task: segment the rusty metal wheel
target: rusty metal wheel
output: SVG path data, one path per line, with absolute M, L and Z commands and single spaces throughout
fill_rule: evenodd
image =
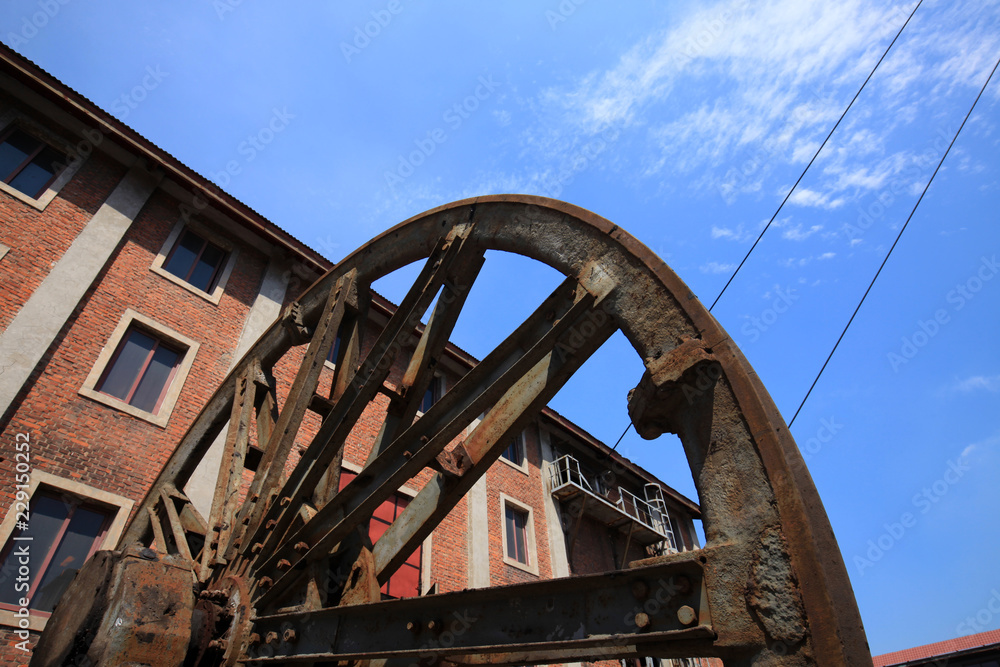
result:
M 565 203 L 528 196 L 491 196 L 449 204 L 404 222 L 355 251 L 304 293 L 246 355 L 208 403 L 174 453 L 123 538 L 123 545 L 141 545 L 188 560 L 207 599 L 228 612 L 228 625 L 214 621 L 215 654 L 202 662 L 274 664 L 359 660 L 402 661 L 445 657 L 456 663 L 522 664 L 651 655 L 721 657 L 727 665 L 871 665 L 865 635 L 839 549 L 805 465 L 776 407 L 736 345 L 679 278 L 641 243 L 605 219 Z M 680 436 L 698 488 L 707 543 L 699 550 L 650 559 L 623 572 L 379 603 L 378 589 L 499 456 L 509 437 L 528 424 L 566 381 L 617 329 L 622 331 L 647 368 L 629 397 L 629 413 L 639 435 L 650 440 L 667 431 Z M 416 422 L 417 409 L 488 249 L 521 254 L 553 267 L 567 278 L 524 322 Z M 361 341 L 375 280 L 418 259 L 426 261 L 416 281 L 374 343 Z M 366 468 L 338 494 L 344 442 L 366 408 L 382 392 L 390 404 Z M 223 469 L 210 518 L 203 522 L 181 490 L 228 419 Z M 375 507 L 428 465 L 437 472 L 373 548 L 361 536 Z M 398 388 L 383 385 L 394 359 L 436 297 L 437 301 Z M 307 345 L 294 381 L 280 408 L 272 369 L 291 349 Z M 288 461 L 308 409 L 323 415 L 322 425 L 294 467 Z M 338 334 L 341 344 L 330 395 L 316 395 L 319 374 Z M 253 431 L 264 452 L 248 490 L 240 493 Z M 469 625 L 440 642 L 442 618 L 453 614 Z M 557 623 L 581 628 L 570 637 L 552 634 Z M 447 446 L 468 428 L 463 445 Z

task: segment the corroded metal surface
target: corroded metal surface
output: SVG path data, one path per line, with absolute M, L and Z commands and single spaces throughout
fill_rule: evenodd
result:
M 187 653 L 190 664 L 229 664 L 250 659 L 270 663 L 360 660 L 414 661 L 440 657 L 466 664 L 524 664 L 639 656 L 718 656 L 728 665 L 871 665 L 864 632 L 836 541 L 804 463 L 775 405 L 734 343 L 678 277 L 657 257 L 619 227 L 589 212 L 551 199 L 497 195 L 459 202 L 427 212 L 388 231 L 350 255 L 302 295 L 236 366 L 182 440 L 123 537 L 124 545 L 149 546 L 191 565 L 203 597 L 189 611 L 196 624 Z M 629 572 L 379 603 L 377 589 L 497 459 L 510 436 L 524 428 L 587 358 L 617 329 L 623 332 L 647 368 L 629 397 L 629 413 L 643 438 L 670 432 L 680 436 L 697 485 L 707 540 L 705 549 L 633 563 Z M 563 273 L 567 278 L 516 330 L 421 417 L 414 416 L 488 249 L 513 252 L 538 260 Z M 374 342 L 362 345 L 373 281 L 409 263 L 426 261 L 416 281 Z M 344 440 L 369 404 L 381 394 L 390 398 L 384 423 L 363 471 L 337 494 Z M 220 490 L 205 522 L 181 492 L 185 483 L 229 419 Z M 425 466 L 435 470 L 431 479 L 374 546 L 364 530 L 374 509 Z M 272 368 L 294 345 L 308 346 L 288 398 L 279 409 Z M 322 425 L 286 478 L 286 462 L 307 408 L 323 415 Z M 232 502 L 252 431 L 264 453 L 244 502 Z M 330 395 L 317 395 L 316 377 L 339 331 L 341 344 Z M 399 387 L 385 386 L 389 370 L 403 347 L 415 349 Z M 417 326 L 438 296 L 427 326 Z M 461 448 L 447 446 L 465 432 Z M 126 647 L 117 659 L 133 661 Z

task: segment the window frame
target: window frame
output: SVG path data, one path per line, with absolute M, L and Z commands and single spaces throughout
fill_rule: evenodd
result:
M 534 511 L 532 507 L 500 491 L 499 498 L 499 521 L 502 546 L 502 559 L 504 563 L 533 575 L 539 576 L 538 557 L 534 525 Z M 527 563 L 523 563 L 508 556 L 508 550 L 506 512 L 508 505 L 514 510 L 527 515 L 525 527 L 525 542 Z
M 32 197 L 0 180 L 0 190 L 40 211 L 44 211 L 59 192 L 76 174 L 86 158 L 81 156 L 70 143 L 60 138 L 15 110 L 8 110 L 0 115 L 0 141 L 5 140 L 13 130 L 20 130 L 31 136 L 66 156 L 66 164 L 51 180 L 37 197 Z
M 91 550 L 91 556 L 96 551 L 114 549 L 123 533 L 128 518 L 135 503 L 129 498 L 48 473 L 36 468 L 31 471 L 29 490 L 29 497 L 33 499 L 40 486 L 44 487 L 43 491 L 68 494 L 79 498 L 82 504 L 98 505 L 109 512 L 110 518 L 103 535 L 97 542 L 97 548 Z M 0 548 L 5 547 L 15 529 L 18 518 L 16 508 L 12 504 L 0 526 Z M 28 629 L 36 632 L 44 630 L 51 613 L 29 610 Z M 0 607 L 0 626 L 19 627 L 20 618 L 15 612 Z M 47 552 L 46 559 L 52 555 Z
M 527 444 L 527 440 L 524 430 L 513 437 L 511 444 L 516 440 L 518 443 L 521 456 L 521 462 L 519 463 L 513 461 L 505 456 L 511 445 L 502 452 L 499 458 L 506 464 L 519 471 L 527 475 L 530 474 L 528 466 Z
M 177 401 L 187 376 L 190 371 L 199 348 L 199 343 L 131 309 L 127 309 L 99 355 L 90 373 L 78 393 L 83 396 L 124 412 L 132 416 L 165 428 Z M 97 389 L 117 358 L 126 336 L 133 328 L 183 350 L 179 359 L 165 385 L 154 412 L 146 411 Z
M 220 301 L 235 265 L 238 250 L 233 244 L 198 222 L 180 220 L 174 225 L 149 269 L 156 274 L 217 306 Z M 217 268 L 209 291 L 203 290 L 165 269 L 164 265 L 170 258 L 187 230 L 223 250 L 227 255 Z
M 431 573 L 433 542 L 433 532 L 422 541 L 421 548 L 419 591 L 419 596 L 427 595 L 432 586 L 431 581 Z M 398 488 L 396 494 L 407 497 L 409 502 L 413 501 L 418 494 L 417 490 L 407 485 Z M 357 475 L 362 471 L 363 467 L 345 460 L 341 465 L 342 470 Z

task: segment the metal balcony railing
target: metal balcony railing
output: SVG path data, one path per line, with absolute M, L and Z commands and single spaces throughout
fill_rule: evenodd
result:
M 562 496 L 567 487 L 573 487 L 606 505 L 610 505 L 618 512 L 657 534 L 663 541 L 658 550 L 664 553 L 677 552 L 679 542 L 673 531 L 667 509 L 659 485 L 649 483 L 644 489 L 645 499 L 620 486 L 608 488 L 599 476 L 589 476 L 583 473 L 578 460 L 569 455 L 564 455 L 548 465 L 548 480 L 549 492 L 557 496 Z

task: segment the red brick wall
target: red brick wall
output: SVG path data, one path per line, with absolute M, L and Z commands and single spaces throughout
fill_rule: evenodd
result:
M 198 411 L 224 377 L 247 314 L 257 292 L 266 264 L 264 256 L 249 247 L 240 247 L 239 256 L 220 303 L 215 305 L 149 270 L 153 261 L 179 217 L 178 202 L 157 190 L 140 213 L 106 267 L 84 298 L 82 305 L 61 332 L 29 382 L 30 388 L 0 437 L 0 479 L 13 479 L 11 450 L 15 433 L 29 433 L 32 444 L 32 467 L 140 501 Z M 128 307 L 198 341 L 201 345 L 166 428 L 154 425 L 77 394 L 95 361 Z M 0 502 L 5 512 L 11 500 L 11 485 L 1 485 Z M 44 223 L 55 228 L 63 223 L 53 216 Z
M 18 311 L 46 276 L 125 174 L 125 168 L 101 156 L 96 156 L 85 161 L 75 176 L 48 205 L 42 212 L 4 192 L 0 192 L 0 242 L 10 247 L 10 251 L 0 262 L 0 330 L 6 329 Z

